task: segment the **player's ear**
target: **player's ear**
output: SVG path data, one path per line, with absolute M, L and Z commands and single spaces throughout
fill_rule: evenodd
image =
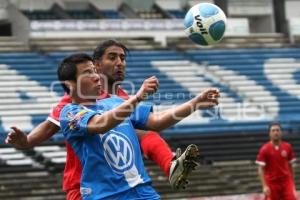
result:
M 71 95 L 73 93 L 76 86 L 74 85 L 76 84 L 71 81 L 68 80 L 63 82 L 66 87 L 68 88 L 70 92 L 68 93 Z
M 102 69 L 102 65 L 101 61 L 97 59 L 97 60 L 94 61 L 94 65 L 96 69 L 97 72 L 100 73 Z

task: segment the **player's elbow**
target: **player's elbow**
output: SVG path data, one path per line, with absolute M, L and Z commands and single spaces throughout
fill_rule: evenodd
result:
M 120 123 L 123 121 L 121 120 L 109 120 L 111 119 L 110 116 L 106 115 L 95 115 L 88 121 L 88 125 L 87 129 L 89 133 L 94 134 L 103 134 L 107 132 L 115 127 Z
M 165 129 L 166 127 L 165 128 L 164 123 L 163 121 L 159 115 L 154 114 L 152 115 L 148 118 L 147 126 L 146 124 L 146 126 L 148 130 L 150 130 L 154 131 L 159 132 Z
M 101 134 L 107 131 L 105 128 L 107 126 L 104 126 L 104 122 L 103 117 L 100 117 L 96 115 L 94 116 L 90 119 L 89 119 L 87 127 L 88 132 L 92 134 L 98 133 L 96 134 Z

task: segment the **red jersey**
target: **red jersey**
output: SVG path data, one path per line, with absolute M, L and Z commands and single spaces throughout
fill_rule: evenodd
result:
M 271 141 L 269 142 L 264 144 L 259 151 L 259 152 L 256 159 L 256 163 L 260 165 L 264 166 L 265 177 L 264 177 L 267 182 L 271 182 L 285 180 L 289 178 L 292 178 L 291 170 L 290 169 L 289 164 L 295 161 L 296 161 L 295 153 L 294 152 L 291 145 L 287 142 L 281 141 L 279 146 L 275 146 Z
M 80 189 L 80 181 L 82 170 L 82 169 L 80 161 L 69 143 L 65 141 L 67 154 L 66 158 L 66 162 L 64 171 L 63 184 L 63 190 L 66 191 L 76 188 Z M 72 102 L 72 101 L 69 95 L 65 94 L 61 99 L 59 103 L 53 108 L 47 119 L 48 120 L 57 125 L 60 126 L 59 119 L 62 108 L 67 104 Z M 124 99 L 128 99 L 128 95 L 125 91 L 120 88 L 119 88 L 117 92 L 118 96 Z M 104 91 L 102 91 L 100 95 L 100 98 L 109 98 L 110 96 L 109 94 Z

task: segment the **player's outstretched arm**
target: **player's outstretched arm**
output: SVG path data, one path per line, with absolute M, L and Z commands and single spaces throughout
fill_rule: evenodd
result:
M 205 91 L 189 101 L 178 106 L 174 108 L 172 108 L 162 112 L 152 113 L 150 114 L 146 125 L 146 129 L 154 130 L 156 131 L 160 131 L 169 127 L 175 124 L 183 119 L 188 116 L 196 110 L 199 109 L 205 109 L 210 108 L 218 104 L 218 99 L 220 95 L 218 89 L 214 88 L 212 88 L 205 90 Z
M 47 120 L 45 120 L 45 121 L 41 123 L 31 131 L 28 135 L 26 134 L 16 126 L 11 127 L 12 131 L 8 133 L 7 138 L 6 136 L 5 142 L 6 144 L 10 144 L 16 148 L 21 149 L 27 149 L 37 145 L 47 140 L 52 136 L 58 131 L 59 131 L 60 127 L 53 123 Z
M 89 120 L 88 125 L 88 132 L 93 133 L 104 133 L 115 127 L 123 121 L 127 117 L 131 114 L 139 102 L 145 99 L 147 96 L 152 94 L 156 92 L 159 86 L 159 84 L 158 79 L 154 76 L 152 76 L 144 81 L 141 87 L 137 93 L 132 97 L 127 100 L 116 108 L 105 113 L 101 115 L 96 115 Z

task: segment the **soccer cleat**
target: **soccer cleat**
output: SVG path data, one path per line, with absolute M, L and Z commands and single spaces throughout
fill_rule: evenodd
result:
M 199 165 L 197 161 L 198 159 L 199 152 L 197 146 L 194 144 L 190 144 L 186 149 L 182 155 L 181 153 L 181 149 L 177 148 L 176 152 L 176 156 L 174 160 L 171 163 L 169 179 L 171 186 L 174 190 L 177 190 L 183 188 L 184 190 L 188 182 L 187 179 L 190 174 L 195 168 L 195 167 Z

